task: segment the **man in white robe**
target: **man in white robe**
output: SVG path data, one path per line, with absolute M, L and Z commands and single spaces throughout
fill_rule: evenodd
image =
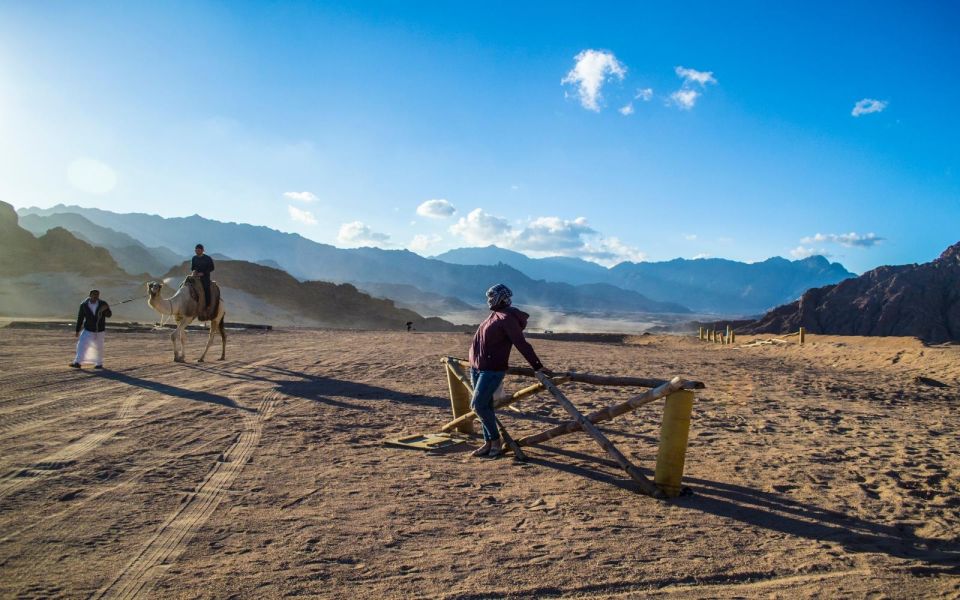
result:
M 105 327 L 105 320 L 113 315 L 109 306 L 105 301 L 101 300 L 99 290 L 91 290 L 88 297 L 80 306 L 77 319 L 75 335 L 78 339 L 75 359 L 70 366 L 74 368 L 80 368 L 82 364 L 93 364 L 95 369 L 103 369 L 103 362 Z

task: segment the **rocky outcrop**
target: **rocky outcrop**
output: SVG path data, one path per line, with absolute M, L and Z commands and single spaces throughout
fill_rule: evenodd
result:
M 0 201 L 0 274 L 12 276 L 41 272 L 66 272 L 90 276 L 109 275 L 123 275 L 122 271 L 106 249 L 93 246 L 77 238 L 68 231 L 59 227 L 54 227 L 38 238 L 19 226 L 17 214 L 11 205 Z
M 841 283 L 809 290 L 798 301 L 776 308 L 752 324 L 739 330 L 748 333 L 786 333 L 798 330 L 801 326 L 811 333 L 878 336 L 915 336 L 929 343 L 960 341 L 960 241 L 944 251 L 939 258 L 929 263 L 898 266 L 883 266 Z

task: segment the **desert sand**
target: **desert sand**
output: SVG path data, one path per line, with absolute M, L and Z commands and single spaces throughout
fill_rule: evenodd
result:
M 532 340 L 550 368 L 666 378 L 678 375 L 706 382 L 695 403 L 684 481 L 693 494 L 664 502 L 635 493 L 633 484 L 585 434 L 574 434 L 528 449 L 529 463 L 469 458 L 470 444 L 432 454 L 383 446 L 386 436 L 435 431 L 451 415 L 440 357 L 466 355 L 469 335 L 315 330 L 231 333 L 226 362 L 175 365 L 166 333 L 107 333 L 107 371 L 72 370 L 73 331 L 0 330 L 0 597 L 86 597 L 243 598 L 298 596 L 333 598 L 682 597 L 960 597 L 960 346 L 927 347 L 912 339 L 809 336 L 806 346 L 721 347 L 688 337 L 636 336 Z M 662 402 L 600 427 L 648 475 L 654 466 Z M 503 422 L 517 437 L 547 428 L 566 417 L 552 399 L 544 394 L 520 403 L 521 413 L 502 411 Z M 629 390 L 566 385 L 567 396 L 584 411 L 625 399 Z M 188 359 L 198 356 L 203 335 L 189 336 Z M 514 390 L 529 381 L 510 377 L 506 387 Z

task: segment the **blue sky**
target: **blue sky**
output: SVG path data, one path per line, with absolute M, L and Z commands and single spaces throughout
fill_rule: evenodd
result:
M 929 261 L 960 238 L 960 41 L 957 3 L 526 3 L 186 3 L 10 2 L 0 4 L 0 198 L 18 207 L 63 203 L 174 216 L 192 215 L 265 225 L 340 246 L 375 245 L 432 255 L 454 247 L 495 243 L 536 256 L 563 254 L 604 262 L 710 256 L 746 260 L 824 253 L 858 273 L 877 265 Z

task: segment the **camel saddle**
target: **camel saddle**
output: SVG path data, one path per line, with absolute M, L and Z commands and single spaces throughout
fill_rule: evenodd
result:
M 200 308 L 197 320 L 202 322 L 212 320 L 213 317 L 217 315 L 220 298 L 220 292 L 219 287 L 216 281 L 211 280 L 210 284 L 211 300 L 209 304 L 209 308 L 205 308 L 207 305 L 205 301 L 205 293 L 200 278 L 191 276 L 187 278 L 188 288 L 192 299 L 198 302 Z

